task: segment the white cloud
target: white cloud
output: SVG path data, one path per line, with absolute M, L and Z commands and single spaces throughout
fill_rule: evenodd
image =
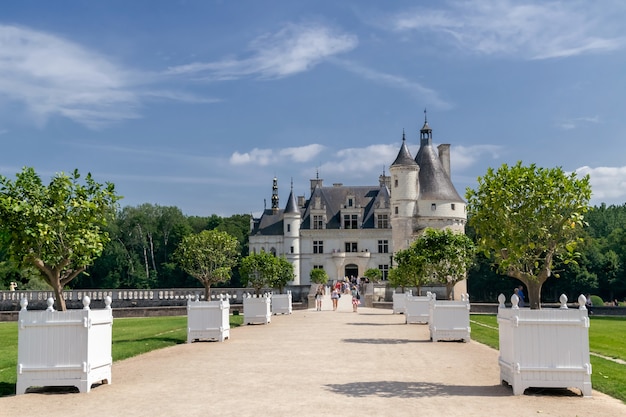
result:
M 420 100 L 431 104 L 438 109 L 451 109 L 452 105 L 440 97 L 438 92 L 413 81 L 408 80 L 403 77 L 391 74 L 381 72 L 371 69 L 363 67 L 354 62 L 345 61 L 345 60 L 334 59 L 333 62 L 338 64 L 343 68 L 368 80 L 374 81 L 409 93 Z
M 620 167 L 595 167 L 584 166 L 576 169 L 576 174 L 581 177 L 588 174 L 589 175 L 592 188 L 592 201 L 596 204 L 603 202 L 610 204 L 624 204 L 626 201 L 626 166 Z
M 454 170 L 463 170 L 472 166 L 484 155 L 489 155 L 491 159 L 498 159 L 504 147 L 496 145 L 485 145 L 463 146 L 451 146 L 451 159 Z
M 322 152 L 325 148 L 325 146 L 318 144 L 312 144 L 305 146 L 288 148 L 280 151 L 280 156 L 285 156 L 296 162 L 305 162 L 309 161 L 314 158 Z
M 309 70 L 321 62 L 334 55 L 347 52 L 355 48 L 358 42 L 356 36 L 336 31 L 324 26 L 315 24 L 289 24 L 276 33 L 263 35 L 251 42 L 250 47 L 251 52 L 249 58 L 229 58 L 213 62 L 198 62 L 169 68 L 167 73 L 173 75 L 187 75 L 192 74 L 218 80 L 235 79 L 250 76 L 257 76 L 263 78 L 281 78 Z
M 596 124 L 600 123 L 600 119 L 598 115 L 591 117 L 582 117 L 565 119 L 560 121 L 556 123 L 556 126 L 562 129 L 567 130 L 575 129 L 576 128 L 583 124 Z
M 320 166 L 320 172 L 325 175 L 335 176 L 343 181 L 348 180 L 359 180 L 365 178 L 371 179 L 377 173 L 382 174 L 384 169 L 388 174 L 389 165 L 393 162 L 399 150 L 400 144 L 379 144 L 377 145 L 372 145 L 362 148 L 348 148 L 339 150 L 334 154 L 329 156 L 330 161 Z
M 50 116 L 63 116 L 90 127 L 99 127 L 107 123 L 138 117 L 137 108 L 139 104 L 136 94 L 127 88 L 129 74 L 103 57 L 67 40 L 40 32 L 13 26 L 0 25 L 0 95 L 13 101 L 22 103 L 35 120 L 42 125 Z
M 449 11 L 422 8 L 396 14 L 391 20 L 391 27 L 397 31 L 426 31 L 433 32 L 462 49 L 489 55 L 495 54 L 519 56 L 528 59 L 543 59 L 572 56 L 592 52 L 600 52 L 621 49 L 626 45 L 626 37 L 620 33 L 616 34 L 613 29 L 621 30 L 624 25 L 606 23 L 614 19 L 623 19 L 623 9 L 614 10 L 617 3 L 605 4 L 601 7 L 591 7 L 587 2 L 561 1 L 542 1 L 536 2 L 503 0 L 476 0 L 451 2 Z
M 325 149 L 325 146 L 317 144 L 313 144 L 300 147 L 292 147 L 279 150 L 255 148 L 249 152 L 242 153 L 238 152 L 234 152 L 231 156 L 230 161 L 231 165 L 250 165 L 267 166 L 271 164 L 287 162 L 296 162 L 300 163 L 309 161 L 314 158 Z
M 91 128 L 97 129 L 120 121 L 139 118 L 142 100 L 149 97 L 192 103 L 208 103 L 216 101 L 176 91 L 139 89 L 139 86 L 160 81 L 155 76 L 130 70 L 116 64 L 108 58 L 73 42 L 54 35 L 27 28 L 0 24 L 0 100 L 21 104 L 24 110 L 37 125 L 44 125 L 50 117 L 61 116 Z

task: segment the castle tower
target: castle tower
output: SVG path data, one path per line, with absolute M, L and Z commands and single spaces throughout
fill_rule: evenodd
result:
M 403 131 L 402 144 L 396 159 L 389 168 L 391 180 L 391 185 L 390 189 L 391 197 L 391 220 L 393 248 L 394 252 L 408 248 L 413 239 L 414 223 L 417 207 L 417 202 L 419 191 L 419 176 L 420 168 L 411 155 L 406 144 L 406 139 Z
M 300 237 L 301 215 L 293 191 L 293 182 L 292 180 L 290 193 L 283 217 L 284 251 L 286 258 L 293 266 L 294 277 L 293 282 L 294 285 L 300 285 Z
M 417 208 L 417 223 L 414 231 L 419 234 L 426 228 L 442 229 L 447 228 L 464 234 L 466 218 L 465 202 L 456 190 L 450 179 L 450 146 L 446 144 L 438 146 L 438 153 L 432 145 L 432 130 L 428 124 L 425 110 L 425 121 L 420 133 L 420 147 L 414 161 L 419 165 L 419 188 Z

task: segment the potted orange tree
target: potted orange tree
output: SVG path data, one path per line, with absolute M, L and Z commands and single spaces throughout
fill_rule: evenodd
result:
M 199 233 L 185 236 L 175 252 L 174 257 L 181 268 L 186 272 L 200 281 L 204 287 L 204 301 L 200 300 L 198 296 L 194 299 L 189 299 L 187 305 L 187 342 L 205 339 L 223 341 L 230 337 L 230 323 L 229 319 L 230 303 L 227 297 L 221 295 L 215 300 L 211 300 L 211 285 L 227 281 L 230 277 L 232 268 L 237 263 L 238 245 L 237 239 L 226 232 L 215 230 L 205 230 Z
M 107 221 L 115 215 L 118 198 L 112 183 L 98 184 L 89 173 L 82 182 L 78 170 L 69 175 L 62 173 L 55 174 L 47 186 L 32 168 L 24 168 L 14 181 L 0 175 L 0 226 L 9 236 L 9 247 L 12 258 L 21 265 L 34 267 L 53 291 L 55 298 L 49 297 L 47 311 L 27 311 L 28 300 L 21 300 L 22 309 L 19 314 L 17 383 L 16 394 L 23 394 L 30 386 L 77 386 L 81 392 L 88 392 L 95 381 L 111 382 L 111 347 L 113 318 L 108 297 L 106 309 L 91 311 L 89 298 L 84 298 L 82 310 L 67 310 L 63 288 L 86 269 L 102 252 L 109 239 L 106 229 Z

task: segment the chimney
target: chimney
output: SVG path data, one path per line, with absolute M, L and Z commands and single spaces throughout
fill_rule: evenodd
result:
M 446 172 L 449 178 L 451 176 L 450 167 L 450 144 L 442 144 L 437 147 L 439 159 L 442 165 L 445 172 Z

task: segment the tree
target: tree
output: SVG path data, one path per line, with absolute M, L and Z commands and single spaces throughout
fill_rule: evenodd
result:
M 424 275 L 434 282 L 445 285 L 446 289 L 446 298 L 450 298 L 455 284 L 465 278 L 468 270 L 474 261 L 475 249 L 472 240 L 464 234 L 447 229 L 433 229 L 429 228 L 417 239 L 412 243 L 411 248 L 415 256 L 420 257 Z
M 0 227 L 10 234 L 10 253 L 22 266 L 31 265 L 37 268 L 46 282 L 55 292 L 55 309 L 63 311 L 67 309 L 62 294 L 64 286 L 81 273 L 101 254 L 105 245 L 110 240 L 105 228 L 108 220 L 115 216 L 116 202 L 122 197 L 116 196 L 113 184 L 108 182 L 104 185 L 97 183 L 88 173 L 83 184 L 79 183 L 80 175 L 77 169 L 69 176 L 63 173 L 56 174 L 47 186 L 43 184 L 41 179 L 32 168 L 27 167 L 17 174 L 14 182 L 0 175 Z
M 431 282 L 430 278 L 425 271 L 425 258 L 415 249 L 415 241 L 407 249 L 399 250 L 394 256 L 396 267 L 391 270 L 389 280 L 390 284 L 395 287 L 401 287 L 403 294 L 406 287 L 416 287 L 417 291 L 417 295 L 420 295 L 422 286 Z
M 174 258 L 183 270 L 200 281 L 203 285 L 205 289 L 205 300 L 209 301 L 210 297 L 211 285 L 227 281 L 230 277 L 232 267 L 237 263 L 238 245 L 237 239 L 227 233 L 214 230 L 208 231 L 206 230 L 199 233 L 185 236 L 174 253 Z
M 277 258 L 278 265 L 277 266 L 277 274 L 270 280 L 269 285 L 273 288 L 278 289 L 280 294 L 282 294 L 284 289 L 288 282 L 293 281 L 294 277 L 294 268 L 292 264 L 284 257 Z
M 382 273 L 380 269 L 376 268 L 370 268 L 365 271 L 364 275 L 369 281 L 374 282 L 379 282 L 382 278 Z
M 311 282 L 318 284 L 326 284 L 328 281 L 328 275 L 324 269 L 319 268 L 315 268 L 311 270 L 310 274 L 310 278 Z
M 278 258 L 271 254 L 263 251 L 257 254 L 251 254 L 244 258 L 241 263 L 241 271 L 242 275 L 247 281 L 247 285 L 255 289 L 255 293 L 258 297 L 265 286 L 270 286 L 272 282 L 274 282 L 282 271 L 280 270 Z
M 526 167 L 519 162 L 514 166 L 502 165 L 496 172 L 490 167 L 485 176 L 478 178 L 478 189 L 466 191 L 468 218 L 469 223 L 476 231 L 479 249 L 496 264 L 499 272 L 521 281 L 527 286 L 530 308 L 540 309 L 542 284 L 553 274 L 553 265 L 557 259 L 566 264 L 575 260 L 577 244 L 582 240 L 581 234 L 591 194 L 589 175 L 579 179 L 574 172 L 568 175 L 560 167 L 551 169 L 540 168 L 533 164 Z

